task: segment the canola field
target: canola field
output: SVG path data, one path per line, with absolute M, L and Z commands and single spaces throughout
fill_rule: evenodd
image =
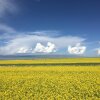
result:
M 0 100 L 100 100 L 100 66 L 55 66 L 35 66 L 24 66 L 26 67 L 21 66 L 21 65 L 17 67 L 15 66 L 8 66 L 4 65 L 6 66 L 0 66 Z M 34 63 L 41 63 L 39 62 L 46 63 L 62 63 L 70 61 L 69 62 L 71 63 L 76 62 L 78 63 L 83 62 L 81 63 L 89 62 L 87 63 L 96 62 L 100 63 L 100 59 L 98 58 L 93 58 L 93 61 L 89 61 L 90 59 L 91 58 L 80 59 L 76 59 L 72 58 L 74 59 L 44 59 L 30 60 L 4 60 L 0 61 L 0 64 L 16 64 L 29 63 L 27 64 Z
M 38 63 L 42 64 L 49 63 L 49 64 L 56 63 L 100 63 L 100 58 L 53 58 L 49 59 L 45 58 L 47 59 L 38 59 L 24 60 L 0 60 L 0 64 L 38 64 Z

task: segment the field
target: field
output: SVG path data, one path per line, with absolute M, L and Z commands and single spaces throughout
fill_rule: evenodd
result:
M 96 66 L 93 65 L 89 66 L 75 66 L 77 65 L 72 66 L 64 65 L 51 66 L 44 65 L 46 66 L 38 65 L 39 64 L 37 63 L 48 64 L 52 64 L 75 63 L 98 63 L 100 62 L 100 58 L 80 58 L 82 59 L 76 58 L 78 59 L 72 58 L 74 59 L 42 59 L 36 60 L 38 59 L 32 60 L 1 60 L 0 63 L 2 65 L 0 68 L 0 100 L 100 100 L 100 65 Z M 28 65 L 27 66 L 20 66 L 24 64 Z M 37 64 L 36 68 L 34 64 L 34 63 Z
M 0 64 L 33 64 L 42 63 L 40 64 L 46 63 L 50 63 L 48 64 L 53 63 L 100 63 L 100 58 L 69 58 L 65 59 L 67 58 L 61 58 L 63 59 L 58 58 L 58 59 L 53 58 L 51 59 L 40 59 L 26 60 L 0 60 Z

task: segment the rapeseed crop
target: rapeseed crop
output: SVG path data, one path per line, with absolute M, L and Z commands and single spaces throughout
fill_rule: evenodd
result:
M 72 66 L 68 66 L 66 67 L 60 66 L 52 67 L 54 66 L 44 67 L 43 66 L 33 67 L 34 66 L 28 67 L 29 66 L 22 68 L 24 67 L 15 67 L 10 66 L 6 67 L 0 67 L 0 100 L 100 100 L 100 66 L 96 67 L 97 66 L 78 66 L 80 67 Z
M 48 63 L 100 63 L 100 58 L 60 58 L 56 59 L 56 58 L 49 59 L 45 58 L 47 59 L 39 59 L 25 60 L 0 60 L 0 64 L 34 64 L 41 63 L 39 64 Z

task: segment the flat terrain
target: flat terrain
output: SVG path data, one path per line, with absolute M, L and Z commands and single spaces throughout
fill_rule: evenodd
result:
M 88 58 L 80 59 L 77 58 L 73 59 L 52 59 L 26 60 L 4 60 L 0 61 L 0 64 L 10 64 L 10 66 L 1 66 L 0 69 L 0 100 L 100 100 L 100 66 L 76 66 L 77 65 L 71 66 L 63 66 L 57 65 L 56 67 L 54 66 L 45 66 L 45 67 L 40 65 L 35 67 L 36 66 L 21 66 L 23 64 L 46 63 L 66 63 L 64 62 L 71 63 L 98 63 L 100 62 L 100 58 Z M 16 63 L 17 64 L 21 65 L 18 67 L 16 67 Z M 11 65 L 15 64 L 14 66 Z
M 100 58 L 62 58 L 54 59 L 56 58 L 53 58 L 49 59 L 39 59 L 25 60 L 0 60 L 0 64 L 35 64 L 42 63 L 40 64 L 47 63 L 100 63 Z

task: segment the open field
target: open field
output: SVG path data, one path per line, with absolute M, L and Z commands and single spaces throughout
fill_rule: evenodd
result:
M 66 58 L 60 59 L 62 58 L 57 59 L 53 58 L 54 59 L 40 59 L 26 60 L 0 60 L 0 66 L 25 66 L 23 67 L 28 66 L 35 66 L 33 67 L 40 66 L 100 66 L 100 58 Z
M 20 64 L 20 66 L 19 67 L 13 66 L 1 66 L 0 69 L 0 100 L 100 100 L 100 66 L 63 66 L 57 65 L 56 67 L 54 66 L 44 66 L 46 67 L 39 65 L 41 66 L 25 66 L 21 66 L 21 64 L 32 64 L 37 63 L 37 64 L 42 62 L 43 63 L 64 63 L 66 62 L 71 63 L 75 62 L 73 63 L 91 63 L 92 61 L 98 63 L 100 62 L 100 59 L 98 58 L 90 58 L 94 60 L 87 59 L 89 58 L 84 58 L 85 60 L 76 58 L 78 59 L 54 59 L 26 60 L 4 60 L 0 61 L 0 64 Z
M 47 63 L 100 63 L 100 58 L 62 58 L 54 59 L 56 58 L 53 58 L 49 59 L 39 59 L 25 60 L 0 60 L 0 64 L 33 64 L 42 63 L 40 64 Z

